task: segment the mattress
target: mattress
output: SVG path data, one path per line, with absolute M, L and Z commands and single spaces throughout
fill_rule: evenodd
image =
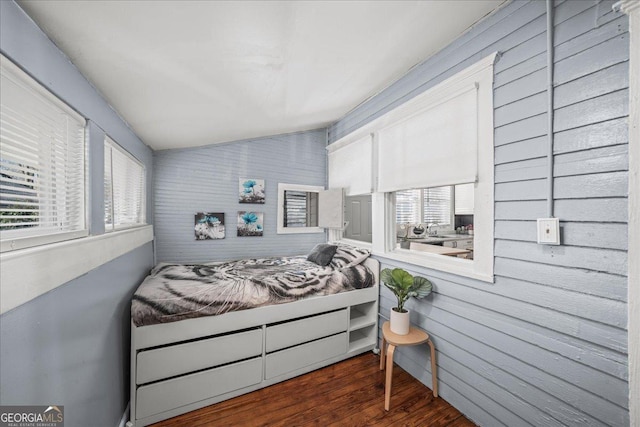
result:
M 374 274 L 364 264 L 350 265 L 340 268 L 329 266 L 323 267 L 307 260 L 305 256 L 237 260 L 232 262 L 199 264 L 179 264 L 161 263 L 155 267 L 134 294 L 131 307 L 132 320 L 136 327 L 177 321 L 190 318 L 218 315 L 228 312 L 296 301 L 300 299 L 333 294 L 370 287 L 374 285 Z

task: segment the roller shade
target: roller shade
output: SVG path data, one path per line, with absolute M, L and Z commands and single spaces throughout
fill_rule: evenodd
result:
M 10 250 L 72 238 L 87 234 L 85 220 L 85 122 L 83 118 L 8 60 L 2 56 L 1 76 L 0 127 L 0 228 L 2 232 L 2 250 Z
M 405 120 L 380 130 L 378 134 L 379 159 L 378 170 L 378 192 L 388 192 L 416 188 L 437 187 L 465 183 L 475 182 L 477 177 L 477 117 L 478 111 L 477 90 L 475 85 L 471 85 L 438 104 L 419 112 Z
M 339 148 L 333 149 L 329 146 L 328 161 L 328 176 L 329 188 L 344 188 L 347 196 L 370 194 L 372 191 L 372 164 L 373 154 L 372 139 L 370 135 L 366 136 Z

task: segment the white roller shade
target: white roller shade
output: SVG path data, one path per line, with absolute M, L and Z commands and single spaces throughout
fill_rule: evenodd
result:
M 85 213 L 85 120 L 75 112 L 7 59 L 2 57 L 0 89 L 0 227 L 3 251 L 42 244 L 86 235 Z
M 357 140 L 337 148 L 333 148 L 329 145 L 328 162 L 329 167 L 328 176 L 329 188 L 344 188 L 347 196 L 370 194 L 372 191 L 372 164 L 373 154 L 372 139 L 370 135 L 366 136 Z M 336 143 L 336 145 L 341 145 L 341 143 Z
M 382 129 L 378 132 L 379 161 L 378 170 L 378 191 L 387 192 L 415 188 L 437 187 L 463 183 L 475 182 L 477 177 L 477 122 L 478 106 L 476 85 L 472 85 L 454 94 L 442 102 L 425 109 L 402 121 Z

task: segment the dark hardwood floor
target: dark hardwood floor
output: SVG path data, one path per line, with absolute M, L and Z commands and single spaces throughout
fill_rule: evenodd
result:
M 384 372 L 379 370 L 379 357 L 369 352 L 364 354 L 284 382 L 155 424 L 154 427 L 241 426 L 433 426 L 475 426 L 472 422 L 441 398 L 434 398 L 430 390 L 395 364 L 390 411 L 384 411 Z

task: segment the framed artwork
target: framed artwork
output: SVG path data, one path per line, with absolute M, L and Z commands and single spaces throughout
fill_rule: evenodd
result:
M 258 204 L 265 204 L 265 184 L 264 180 L 257 179 L 239 178 L 239 203 Z
M 200 212 L 195 215 L 194 225 L 195 239 L 197 240 L 224 239 L 225 237 L 224 213 L 204 213 Z
M 241 237 L 256 236 L 263 236 L 263 229 L 264 213 L 262 212 L 238 211 L 238 215 L 237 236 Z

